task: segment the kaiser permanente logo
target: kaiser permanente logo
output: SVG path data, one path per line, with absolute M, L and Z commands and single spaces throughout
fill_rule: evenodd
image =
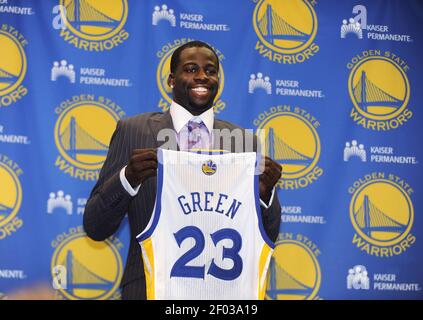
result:
M 106 68 L 79 67 L 79 84 L 86 85 L 95 85 L 117 87 L 131 87 L 132 85 L 129 79 L 120 78 L 111 78 L 106 76 Z M 51 81 L 55 82 L 61 80 L 61 78 L 67 79 L 69 83 L 73 84 L 76 83 L 77 78 L 77 74 L 74 65 L 70 63 L 69 64 L 67 60 L 63 59 L 60 61 L 54 61 L 51 70 Z
M 418 283 L 407 283 L 399 281 L 400 277 L 398 274 L 392 273 L 378 273 L 370 274 L 367 269 L 364 265 L 356 265 L 349 269 L 348 274 L 346 278 L 347 282 L 347 290 L 364 290 L 371 291 L 369 290 L 380 291 L 398 291 L 402 292 L 409 291 L 421 291 L 421 285 Z
M 369 279 L 367 270 L 365 266 L 360 265 L 356 265 L 348 270 L 347 283 L 347 289 L 351 290 L 352 289 L 359 290 L 361 289 L 368 290 L 370 285 L 370 281 Z
M 0 241 L 12 235 L 20 229 L 23 225 L 23 220 L 18 215 L 22 201 L 22 190 L 20 178 L 23 173 L 23 171 L 16 162 L 11 159 L 6 155 L 0 153 L 0 229 Z
M 176 48 L 183 44 L 193 40 L 189 38 L 184 38 L 180 39 L 176 39 L 173 43 L 166 43 L 162 48 L 156 55 L 160 60 L 157 68 L 156 77 L 157 84 L 161 97 L 158 103 L 158 107 L 164 111 L 168 110 L 172 101 L 172 90 L 169 86 L 167 82 L 170 72 L 170 63 L 171 57 Z M 226 107 L 226 103 L 221 99 L 221 95 L 224 88 L 225 77 L 224 76 L 224 70 L 222 62 L 225 58 L 219 49 L 212 46 L 217 54 L 220 63 L 219 68 L 219 89 L 215 98 L 213 107 L 215 113 L 219 113 L 221 111 Z
M 399 255 L 403 253 L 415 243 L 416 237 L 410 232 L 414 222 L 414 210 L 411 196 L 414 192 L 410 185 L 403 179 L 393 174 L 389 174 L 382 172 L 376 172 L 368 174 L 354 182 L 348 191 L 352 197 L 350 204 L 350 219 L 355 232 L 352 242 L 357 248 L 370 255 L 383 258 L 387 258 Z
M 419 163 L 415 156 L 410 156 L 400 155 L 396 154 L 394 147 L 390 146 L 371 146 L 366 149 L 363 143 L 359 143 L 354 138 L 351 142 L 347 141 L 344 148 L 343 153 L 343 158 L 345 162 L 352 162 L 358 159 L 362 162 L 389 163 L 405 165 L 415 165 Z M 370 151 L 370 155 L 368 157 L 368 151 Z
M 290 223 L 313 224 L 326 224 L 326 222 L 325 217 L 321 216 L 306 214 L 301 206 L 281 206 L 281 219 L 283 223 Z
M 347 142 L 346 141 L 343 155 L 344 154 L 343 158 L 345 162 L 347 162 L 352 158 L 357 158 L 361 160 L 362 162 L 366 162 L 367 156 L 367 154 L 363 144 L 358 144 L 357 140 L 352 140 L 352 142 Z
M 294 190 L 307 187 L 320 178 L 323 174 L 323 169 L 318 166 L 321 150 L 320 139 L 317 131 L 320 126 L 320 122 L 314 116 L 304 109 L 287 105 L 277 105 L 258 115 L 253 123 L 257 128 L 261 141 L 261 145 L 264 146 L 264 153 L 282 165 L 283 169 L 281 180 L 277 184 L 278 187 L 285 190 Z
M 154 11 L 152 15 L 152 25 L 157 26 L 162 20 L 167 22 L 173 27 L 177 26 L 176 25 L 176 18 L 174 14 L 174 10 L 172 9 L 168 9 L 167 5 L 163 4 L 160 8 L 160 6 L 156 6 L 154 7 Z
M 68 64 L 66 60 L 61 60 L 60 63 L 58 61 L 54 61 L 53 66 L 51 70 L 51 81 L 56 81 L 60 77 L 66 77 L 70 82 L 71 83 L 75 83 L 76 76 L 75 75 L 74 65 L 72 64 Z
M 351 38 L 355 38 L 360 39 L 366 38 L 369 40 L 388 41 L 405 42 L 414 42 L 410 35 L 402 34 L 396 34 L 390 33 L 388 25 L 379 24 L 367 24 L 367 10 L 366 6 L 362 5 L 357 5 L 353 7 L 352 13 L 356 15 L 347 19 L 342 19 L 342 24 L 340 28 L 340 35 L 341 39 Z M 376 9 L 380 11 L 380 8 Z
M 19 280 L 23 280 L 27 279 L 27 275 L 24 270 L 18 269 L 0 269 L 0 279 L 8 279 Z M 0 300 L 2 299 L 1 294 L 0 292 Z
M 63 190 L 59 190 L 56 192 L 50 192 L 49 197 L 47 201 L 47 213 L 50 215 L 55 214 L 59 214 L 63 213 L 67 215 L 78 214 L 76 215 L 81 215 L 84 213 L 86 202 L 87 204 L 87 198 L 77 198 L 76 201 L 73 201 L 73 197 L 69 194 L 65 193 Z
M 31 142 L 28 136 L 7 132 L 6 127 L 0 123 L 0 143 L 19 144 L 27 145 L 32 143 Z
M 256 73 L 252 73 L 248 82 L 248 93 L 253 95 L 256 91 L 258 95 L 263 92 L 269 95 L 273 94 L 283 96 L 297 96 L 309 98 L 323 98 L 325 97 L 322 90 L 308 89 L 302 88 L 301 83 L 297 80 L 280 79 L 276 79 L 273 84 L 269 76 L 265 75 L 261 72 Z
M 24 7 L 20 5 L 15 5 L 14 1 L 6 0 L 0 0 L 0 13 L 6 13 L 18 15 L 31 15 L 35 14 L 32 7 Z M 12 3 L 14 4 L 12 6 L 11 3 Z
M 210 23 L 206 22 L 206 18 L 203 14 L 193 13 L 179 13 L 179 24 L 177 24 L 177 15 L 173 9 L 169 8 L 167 4 L 163 4 L 160 6 L 158 5 L 154 7 L 154 10 L 152 14 L 152 25 L 157 26 L 166 25 L 171 27 L 175 27 L 179 26 L 180 28 L 187 29 L 221 32 L 226 32 L 230 30 L 230 27 L 226 24 L 222 24 Z
M 319 46 L 314 41 L 318 27 L 317 17 L 314 8 L 317 2 L 313 0 L 309 1 L 305 0 L 259 0 L 255 7 L 253 15 L 253 24 L 254 30 L 258 38 L 255 48 L 261 56 L 268 59 L 273 62 L 288 64 L 292 64 L 301 63 L 313 57 L 319 50 Z
M 54 130 L 54 136 L 55 144 L 59 153 L 55 162 L 55 166 L 62 172 L 71 176 L 71 177 L 85 181 L 96 181 L 107 154 L 110 140 L 117 123 L 126 114 L 121 107 L 106 97 L 100 96 L 96 96 L 91 94 L 75 96 L 62 102 L 55 108 L 55 112 L 58 116 Z
M 345 38 L 348 34 L 352 33 L 356 35 L 358 39 L 362 39 L 363 35 L 361 25 L 360 23 L 356 21 L 352 18 L 348 19 L 350 20 L 343 19 L 340 34 L 341 34 L 341 38 Z
M 101 242 L 97 242 L 88 238 L 83 230 L 82 226 L 77 226 L 57 235 L 51 244 L 54 251 L 51 260 L 51 266 L 52 286 L 56 291 L 56 299 L 79 300 L 106 300 L 104 299 L 115 300 L 120 299 L 119 284 L 123 273 L 121 253 L 124 246 L 120 239 L 113 236 Z
M 129 37 L 129 33 L 123 28 L 126 22 L 128 14 L 128 5 L 127 0 L 110 0 L 106 1 L 90 0 L 60 0 L 58 14 L 54 19 L 53 24 L 60 29 L 60 36 L 68 43 L 79 49 L 87 51 L 95 51 L 100 52 L 110 50 L 123 43 Z
M 278 238 L 275 244 L 275 248 L 272 256 L 267 277 L 267 283 L 266 300 L 317 300 L 321 299 L 318 294 L 321 285 L 322 277 L 321 270 L 318 258 L 321 254 L 321 252 L 317 245 L 309 238 L 301 234 L 281 233 Z
M 350 70 L 348 82 L 348 87 L 349 95 L 353 104 L 350 115 L 354 122 L 366 129 L 377 131 L 386 131 L 396 129 L 406 123 L 413 115 L 412 111 L 407 108 L 410 96 L 410 85 L 406 73 L 409 69 L 408 64 L 394 53 L 386 51 L 376 50 L 367 50 L 353 57 L 346 67 Z
M 64 209 L 67 214 L 68 215 L 72 215 L 73 209 L 73 204 L 71 195 L 67 194 L 65 195 L 63 191 L 61 190 L 60 189 L 57 193 L 51 192 L 49 196 L 49 198 L 47 202 L 47 212 L 48 214 L 52 214 L 56 209 Z
M 23 98 L 28 93 L 28 89 L 22 84 L 26 74 L 27 68 L 27 61 L 24 49 L 27 46 L 28 42 L 25 38 L 15 27 L 6 24 L 2 24 L 0 30 L 0 108 L 10 106 Z

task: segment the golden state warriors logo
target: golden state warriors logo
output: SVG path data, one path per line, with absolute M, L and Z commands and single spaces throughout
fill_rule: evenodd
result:
M 319 136 L 316 129 L 321 125 L 316 118 L 306 111 L 298 107 L 293 108 L 287 105 L 269 108 L 271 109 L 263 113 L 254 121 L 254 125 L 258 126 L 259 137 L 261 134 L 265 141 L 261 141 L 261 145 L 265 148 L 264 153 L 268 156 L 282 165 L 283 171 L 281 179 L 277 185 L 282 189 L 297 189 L 306 187 L 318 179 L 323 173 L 323 169 L 317 165 L 320 155 L 321 149 Z
M 353 243 L 361 250 L 371 255 L 379 257 L 390 257 L 401 254 L 415 242 L 416 238 L 410 232 L 413 225 L 414 217 L 414 211 L 410 196 L 413 192 L 408 183 L 395 175 L 382 173 L 369 174 L 355 182 L 349 191 L 352 195 L 350 206 L 350 216 L 351 222 L 356 232 L 353 239 Z
M 377 50 L 370 50 L 363 53 L 357 57 L 353 58 L 352 63 L 348 63 L 348 68 L 352 69 L 349 76 L 348 85 L 349 94 L 354 106 L 351 111 L 351 116 L 355 122 L 365 128 L 380 131 L 384 131 L 397 128 L 402 125 L 412 117 L 412 112 L 407 107 L 410 95 L 410 85 L 405 71 L 409 69 L 406 63 L 395 55 L 389 52 L 382 53 Z
M 66 28 L 62 29 L 60 35 L 69 43 L 80 49 L 88 51 L 99 51 L 110 50 L 124 42 L 129 36 L 128 32 L 122 28 L 125 24 L 128 14 L 128 5 L 127 0 L 60 0 L 61 9 L 60 14 Z
M 27 71 L 27 61 L 24 49 L 23 49 L 27 44 L 27 42 L 23 36 L 14 28 L 3 23 L 0 30 L 0 108 L 9 106 L 13 103 L 23 98 L 27 93 L 27 89 L 22 83 Z
M 207 175 L 213 175 L 217 170 L 217 165 L 211 160 L 209 160 L 202 164 L 202 172 Z
M 259 39 L 256 44 L 255 48 L 263 57 L 267 58 L 271 61 L 286 64 L 290 64 L 301 63 L 310 58 L 319 51 L 319 47 L 313 42 L 316 36 L 318 24 L 316 14 L 313 7 L 315 3 L 314 1 L 300 0 L 260 0 L 256 6 L 253 15 L 253 23 L 254 29 Z
M 56 240 L 52 241 L 52 245 L 55 249 L 51 262 L 51 267 L 53 280 L 59 285 L 54 286 L 58 291 L 57 298 L 70 300 L 91 299 L 103 300 L 108 299 L 120 299 L 120 294 L 118 288 L 123 271 L 120 251 L 124 245 L 116 238 L 110 238 L 101 242 L 97 242 L 89 239 L 83 231 L 81 226 L 77 228 L 71 228 L 68 232 L 58 235 Z M 53 271 L 58 269 L 57 266 L 61 267 L 61 280 L 57 281 L 58 274 Z
M 13 161 L 5 155 L 0 154 L 0 228 L 0 240 L 4 239 L 8 236 L 17 231 L 23 224 L 23 222 L 17 215 L 20 209 L 22 200 L 22 188 L 18 177 L 24 172 L 19 168 L 18 164 Z
M 170 62 L 172 54 L 176 50 L 177 46 L 175 46 L 169 50 L 169 46 L 165 45 L 162 49 L 162 51 L 159 51 L 157 55 L 162 57 L 158 66 L 157 71 L 156 77 L 157 83 L 161 96 L 158 106 L 160 108 L 164 111 L 168 110 L 172 101 L 172 90 L 167 83 L 168 78 L 170 73 Z M 224 88 L 224 72 L 222 64 L 220 62 L 219 68 L 219 89 L 217 94 L 213 105 L 215 113 L 218 113 L 224 109 L 226 105 L 220 98 L 221 95 Z M 221 62 L 224 58 L 220 51 L 214 48 Z M 181 44 L 185 43 L 183 41 L 174 41 Z
M 56 146 L 60 154 L 57 158 L 55 165 L 63 172 L 70 175 L 75 178 L 87 181 L 94 181 L 98 179 L 99 172 L 107 155 L 109 141 L 116 127 L 117 121 L 125 115 L 121 108 L 109 100 L 101 96 L 96 98 L 94 95 L 75 96 L 68 100 L 63 102 L 56 110 L 59 116 L 56 122 L 54 133 Z
M 276 242 L 274 251 L 271 260 L 267 277 L 267 283 L 266 300 L 305 300 L 320 299 L 317 295 L 320 288 L 321 280 L 321 272 L 319 263 L 317 257 L 320 253 L 319 248 L 306 237 L 299 234 L 295 235 L 291 234 L 280 234 L 278 241 Z

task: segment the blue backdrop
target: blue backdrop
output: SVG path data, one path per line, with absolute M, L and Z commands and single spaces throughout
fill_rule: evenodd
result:
M 192 39 L 205 40 L 217 50 L 220 60 L 220 90 L 215 102 L 216 117 L 256 130 L 263 128 L 267 154 L 283 165 L 284 173 L 277 187 L 282 206 L 282 223 L 268 278 L 267 299 L 421 299 L 423 276 L 419 266 L 422 261 L 422 191 L 420 126 L 422 119 L 422 39 L 423 3 L 418 0 L 309 1 L 303 0 L 174 0 L 170 1 L 100 0 L 0 0 L 0 297 L 53 297 L 59 299 L 120 299 L 119 284 L 128 251 L 129 233 L 125 220 L 116 236 L 99 244 L 88 239 L 81 228 L 84 207 L 106 155 L 110 138 L 119 119 L 148 111 L 165 111 L 171 102 L 171 92 L 166 83 L 171 55 L 177 46 Z

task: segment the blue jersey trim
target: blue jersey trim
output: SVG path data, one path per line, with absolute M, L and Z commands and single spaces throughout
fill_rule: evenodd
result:
M 163 179 L 164 170 L 163 165 L 163 150 L 159 148 L 157 150 L 158 163 L 157 182 L 157 188 L 155 204 L 155 210 L 153 213 L 153 221 L 149 228 L 145 230 L 140 234 L 136 238 L 139 243 L 140 242 L 145 240 L 151 236 L 155 229 L 159 221 L 160 216 L 161 212 L 161 201 L 162 197 Z
M 271 239 L 270 239 L 265 231 L 263 224 L 261 210 L 260 202 L 259 183 L 259 176 L 256 171 L 256 174 L 254 174 L 254 193 L 256 210 L 258 221 L 259 229 L 262 237 L 264 241 L 268 244 L 270 248 L 274 249 L 275 245 Z

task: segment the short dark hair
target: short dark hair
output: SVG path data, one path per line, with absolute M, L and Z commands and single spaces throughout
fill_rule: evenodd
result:
M 173 53 L 171 58 L 170 69 L 170 73 L 174 73 L 179 63 L 180 57 L 182 51 L 187 48 L 198 47 L 204 47 L 212 51 L 216 58 L 217 63 L 217 67 L 219 70 L 219 59 L 216 53 L 212 47 L 206 43 L 198 40 L 194 40 L 196 41 L 191 41 L 184 44 L 178 47 Z

